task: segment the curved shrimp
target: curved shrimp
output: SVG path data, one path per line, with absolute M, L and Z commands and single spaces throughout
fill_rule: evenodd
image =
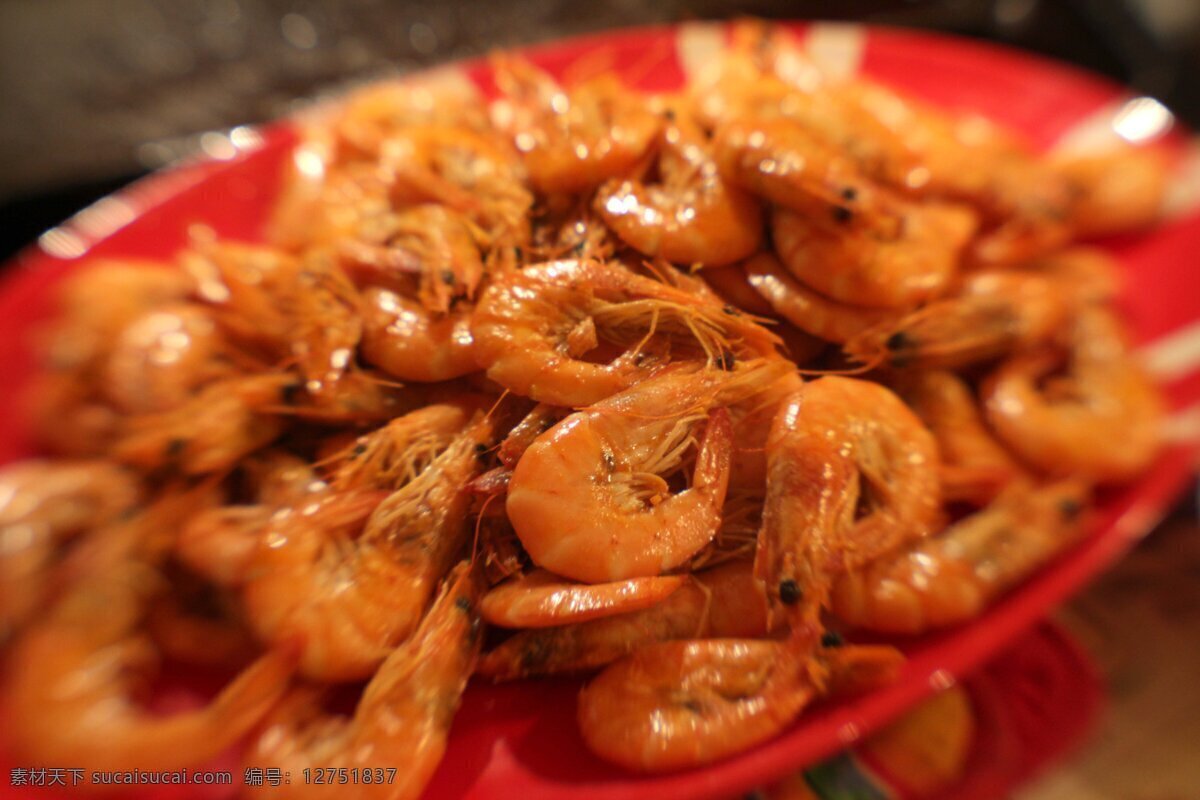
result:
M 70 763 L 86 769 L 132 769 L 171 770 L 204 764 L 228 748 L 259 722 L 285 691 L 295 658 L 284 650 L 268 653 L 249 666 L 205 708 L 164 716 L 147 712 L 134 703 L 135 672 L 142 671 L 154 657 L 148 643 L 135 630 L 160 583 L 158 576 L 137 562 L 128 562 L 79 582 L 53 609 L 48 619 L 27 632 L 13 650 L 7 686 L 11 744 L 26 758 L 39 763 Z
M 1062 324 L 1070 310 L 1070 299 L 1061 282 L 1033 272 L 987 270 L 971 274 L 965 279 L 956 295 L 935 301 L 896 320 L 863 332 L 846 342 L 844 351 L 868 364 L 883 358 L 892 367 L 954 368 L 1003 355 L 1019 347 L 1046 341 Z
M 271 716 L 247 757 L 247 763 L 276 765 L 296 777 L 307 768 L 354 768 L 380 775 L 380 780 L 356 786 L 355 796 L 397 799 L 418 797 L 435 770 L 445 750 L 451 723 L 480 648 L 482 628 L 475 606 L 478 590 L 470 569 L 465 562 L 450 572 L 439 595 L 413 635 L 388 655 L 365 688 L 352 717 L 333 717 L 321 711 L 318 692 L 307 688 L 294 692 Z M 283 792 L 288 796 L 345 796 L 344 786 L 301 783 L 295 779 Z M 388 769 L 396 780 L 383 780 Z M 258 796 L 252 789 L 246 795 Z
M 459 302 L 473 300 L 484 273 L 484 265 L 468 224 L 457 213 L 439 205 L 421 204 L 388 216 L 374 230 L 370 241 L 361 238 L 339 241 L 338 252 L 342 266 L 360 284 L 386 287 L 416 299 L 427 311 L 445 314 Z
M 749 314 L 762 317 L 769 317 L 778 312 L 754 289 L 743 264 L 729 266 L 707 268 L 699 275 L 721 299 Z
M 938 296 L 954 276 L 961 251 L 975 230 L 975 215 L 966 207 L 941 204 L 905 204 L 903 212 L 896 212 L 902 223 L 894 235 L 881 235 L 865 231 L 843 231 L 786 209 L 776 209 L 772 219 L 772 232 L 776 250 L 781 260 L 798 280 L 836 301 L 875 308 L 906 308 Z
M 418 302 L 388 289 L 368 288 L 363 294 L 363 332 L 359 350 L 363 360 L 398 378 L 420 382 L 436 382 L 454 379 L 478 370 L 471 324 L 471 312 L 464 310 L 454 310 L 445 315 L 433 314 Z
M 487 368 L 488 377 L 518 394 L 555 405 L 578 407 L 597 402 L 643 378 L 655 359 L 643 347 L 656 333 L 698 348 L 703 357 L 731 363 L 736 356 L 773 354 L 776 338 L 751 318 L 688 292 L 630 272 L 616 265 L 590 261 L 567 260 L 540 264 L 500 278 L 483 293 L 474 313 L 472 328 L 479 363 Z M 606 364 L 583 359 L 604 342 L 622 349 Z
M 653 184 L 641 179 L 612 180 L 600 187 L 593 202 L 596 212 L 622 241 L 647 256 L 660 257 L 672 263 L 717 266 L 732 264 L 754 253 L 762 241 L 762 211 L 756 200 L 739 188 L 727 184 L 718 173 L 702 134 L 679 120 L 669 123 L 660 136 L 657 166 L 659 181 Z
M 491 444 L 492 423 L 480 418 L 454 437 L 415 475 L 398 474 L 383 500 L 361 506 L 357 499 L 379 494 L 362 490 L 336 491 L 313 506 L 277 517 L 261 538 L 249 567 L 243 597 L 250 623 L 261 637 L 272 642 L 299 640 L 302 644 L 300 667 L 305 676 L 332 681 L 351 680 L 370 675 L 391 649 L 413 632 L 435 587 L 467 540 L 467 484 L 479 471 L 479 454 Z M 337 509 L 347 503 L 370 516 L 337 514 Z M 322 515 L 326 505 L 333 510 L 332 518 Z
M 619 178 L 631 173 L 647 152 L 661 126 L 661 119 L 647 108 L 641 98 L 607 75 L 564 91 L 550 76 L 523 59 L 504 56 L 494 60 L 496 81 L 506 100 L 493 104 L 492 115 L 495 125 L 509 132 L 528 169 L 531 185 L 541 193 L 577 193 L 589 190 L 612 178 Z
M 981 264 L 1018 264 L 1064 245 L 1071 233 L 1068 219 L 1073 195 L 1068 182 L 1034 154 L 1016 136 L 977 116 L 955 117 L 869 81 L 860 79 L 838 86 L 839 100 L 875 117 L 909 155 L 907 170 L 894 174 L 891 183 L 897 189 L 922 198 L 972 204 L 982 218 L 981 232 L 969 249 L 970 258 Z
M 1081 476 L 1101 483 L 1125 480 L 1143 470 L 1158 453 L 1162 443 L 1161 428 L 1163 405 L 1159 392 L 1128 351 L 1121 326 L 1110 312 L 1097 306 L 1078 310 L 1070 328 L 1065 375 L 1055 376 L 1065 359 L 1051 349 L 1014 355 L 984 381 L 981 392 L 989 422 L 1002 441 L 1027 462 L 1048 474 Z M 1119 444 L 1098 435 L 1097 431 L 1121 431 Z
M 727 180 L 819 224 L 826 221 L 842 232 L 864 229 L 888 237 L 894 237 L 903 225 L 895 209 L 896 202 L 861 173 L 856 165 L 839 150 L 822 143 L 797 122 L 781 117 L 733 119 L 716 130 L 713 142 L 714 156 L 721 175 Z
M 120 437 L 111 450 L 118 461 L 143 469 L 177 468 L 190 476 L 226 470 L 243 457 L 274 440 L 284 429 L 284 423 L 268 410 L 283 404 L 295 386 L 295 379 L 288 374 L 264 373 L 210 383 L 182 405 L 166 411 L 130 417 L 124 420 Z
M 937 447 L 932 435 L 894 393 L 879 384 L 828 375 L 811 383 L 778 410 L 767 446 L 768 460 L 767 492 L 756 558 L 756 574 L 765 582 L 772 607 L 804 625 L 817 624 L 816 616 L 827 603 L 832 580 L 846 569 L 853 569 L 914 539 L 927 535 L 939 520 L 941 509 Z
M 987 428 L 978 402 L 965 382 L 951 372 L 931 371 L 908 376 L 898 386 L 899 393 L 930 430 L 938 443 L 942 492 L 946 501 L 964 501 L 979 506 L 986 506 L 1008 485 L 1026 476 L 1026 471 Z
M 534 200 L 526 186 L 520 158 L 500 137 L 461 127 L 432 126 L 410 126 L 394 132 L 382 144 L 380 159 L 389 184 L 389 196 L 396 207 L 418 203 L 436 203 L 463 214 L 481 228 L 490 247 L 519 247 L 527 245 L 530 234 L 530 209 Z
M 571 579 L 595 583 L 656 575 L 679 566 L 709 542 L 717 532 L 729 479 L 733 437 L 726 406 L 752 396 L 791 367 L 784 361 L 749 362 L 731 373 L 684 364 L 564 419 L 537 440 L 524 452 L 509 481 L 506 507 L 511 522 L 533 563 Z M 695 440 L 700 422 L 706 422 L 687 489 L 676 493 L 665 478 L 678 470 Z
M 56 547 L 83 531 L 105 525 L 133 507 L 139 498 L 140 488 L 130 473 L 106 461 L 65 461 L 53 462 L 37 460 L 14 463 L 0 470 L 0 632 L 0 642 L 4 641 L 27 620 L 46 599 L 46 581 Z
M 833 691 L 852 692 L 872 688 L 893 680 L 904 658 L 894 648 L 877 646 L 818 648 L 803 662 L 796 661 L 794 642 L 729 639 L 678 641 L 649 645 L 605 669 L 580 692 L 578 712 L 581 734 L 589 748 L 604 759 L 634 771 L 659 772 L 706 764 L 745 750 L 782 732 L 813 699 Z
M 1051 164 L 1058 174 L 1063 175 L 1076 192 L 1069 214 L 1069 223 L 1078 236 L 1097 237 L 1139 230 L 1150 226 L 1161 216 L 1170 181 L 1170 159 L 1158 148 L 1123 147 L 1096 154 L 1051 156 Z
M 570 624 L 520 631 L 482 656 L 477 669 L 478 673 L 495 681 L 589 671 L 612 662 L 649 643 L 690 638 L 759 637 L 767 635 L 767 609 L 761 589 L 754 578 L 751 563 L 745 560 L 726 563 L 716 568 L 690 573 L 679 587 L 657 603 L 645 609 Z
M 238 371 L 235 362 L 236 356 L 205 307 L 195 304 L 176 303 L 151 310 L 133 319 L 118 334 L 105 361 L 100 382 L 105 399 L 121 410 L 130 414 L 161 412 L 181 405 L 200 387 L 211 381 L 232 376 Z
M 842 575 L 833 591 L 831 610 L 838 619 L 850 625 L 887 633 L 915 634 L 964 622 L 978 616 L 999 595 L 1079 540 L 1085 530 L 1080 513 L 1088 496 L 1084 486 L 1075 480 L 1038 488 L 1016 486 L 984 508 L 907 549 Z
M 541 628 L 575 623 L 640 610 L 656 604 L 679 588 L 686 580 L 686 576 L 672 575 L 635 578 L 607 583 L 583 584 L 567 581 L 544 570 L 535 570 L 505 582 L 491 589 L 480 602 L 480 612 L 486 622 L 508 628 Z
M 826 341 L 847 342 L 869 330 L 874 330 L 896 318 L 896 311 L 860 307 L 835 301 L 803 285 L 790 274 L 773 254 L 764 252 L 756 255 L 743 264 L 748 282 L 769 304 L 774 312 L 801 330 Z

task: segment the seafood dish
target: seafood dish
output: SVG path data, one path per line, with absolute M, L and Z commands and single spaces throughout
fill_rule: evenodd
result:
M 613 768 L 653 774 L 714 763 L 774 738 L 822 700 L 869 692 L 894 680 L 904 661 L 898 640 L 966 623 L 1087 535 L 1095 491 L 1137 479 L 1161 452 L 1164 400 L 1133 355 L 1116 306 L 1121 270 L 1094 239 L 1155 224 L 1173 165 L 1160 148 L 1130 145 L 1087 155 L 1042 154 L 1001 125 L 936 107 L 869 79 L 822 74 L 785 30 L 747 21 L 733 27 L 731 45 L 675 93 L 637 92 L 603 69 L 558 80 L 518 55 L 494 55 L 495 98 L 431 80 L 371 84 L 298 117 L 299 138 L 263 241 L 230 240 L 198 225 L 173 261 L 88 260 L 59 285 L 56 316 L 38 330 L 39 367 L 26 405 L 42 455 L 0 467 L 0 638 L 5 743 L 26 762 L 115 771 L 198 768 L 236 747 L 244 763 L 286 770 L 354 770 L 359 796 L 418 797 L 438 766 L 466 683 L 587 675 L 577 707 L 580 738 Z M 204 706 L 162 714 L 142 702 L 160 663 L 230 676 Z M 339 786 L 294 780 L 280 794 L 338 794 Z

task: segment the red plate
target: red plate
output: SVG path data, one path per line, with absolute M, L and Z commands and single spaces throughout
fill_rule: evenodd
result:
M 501 686 L 471 685 L 453 728 L 448 753 L 428 792 L 437 797 L 590 797 L 601 798 L 722 797 L 770 781 L 847 746 L 938 687 L 972 671 L 1147 533 L 1193 472 L 1195 440 L 1174 445 L 1137 483 L 1104 497 L 1096 533 L 968 626 L 905 643 L 910 659 L 898 683 L 863 698 L 813 709 L 785 734 L 755 750 L 702 769 L 648 777 L 626 773 L 595 759 L 584 749 L 575 727 L 576 680 L 542 681 Z M 168 257 L 184 244 L 187 226 L 201 221 L 227 237 L 251 239 L 258 237 L 294 137 L 284 126 L 255 133 L 243 131 L 224 145 L 234 158 L 193 163 L 147 179 L 77 216 L 21 254 L 0 283 L 0 379 L 7 388 L 0 398 L 0 462 L 30 453 L 29 442 L 19 425 L 17 388 L 27 379 L 32 365 L 26 342 L 33 323 L 46 317 L 50 285 L 86 260 L 106 256 Z M 1069 67 L 989 45 L 920 33 L 841 26 L 794 27 L 822 53 L 861 54 L 862 68 L 873 77 L 943 105 L 981 113 L 1016 128 L 1043 147 L 1127 96 L 1119 87 Z M 1122 300 L 1134 332 L 1164 379 L 1171 404 L 1180 411 L 1200 400 L 1200 380 L 1194 363 L 1200 356 L 1200 284 L 1191 265 L 1200 247 L 1200 217 L 1193 208 L 1146 235 L 1107 242 L 1129 271 L 1128 289 Z M 680 86 L 687 65 L 712 57 L 705 46 L 722 40 L 726 31 L 715 26 L 686 26 L 619 32 L 532 49 L 527 54 L 554 73 L 612 68 L 641 89 L 668 89 Z M 491 88 L 487 65 L 473 62 L 463 69 L 487 91 Z M 1164 137 L 1161 146 L 1184 150 L 1184 138 L 1177 129 Z M 833 58 L 833 67 L 853 66 L 855 58 Z

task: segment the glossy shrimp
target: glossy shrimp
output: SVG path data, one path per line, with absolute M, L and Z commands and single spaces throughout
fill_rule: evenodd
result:
M 816 648 L 798 660 L 796 643 L 745 639 L 718 639 L 701 641 L 673 641 L 647 646 L 607 668 L 581 691 L 578 710 L 581 735 L 590 749 L 607 760 L 634 771 L 659 772 L 702 765 L 747 749 L 782 732 L 812 700 L 833 691 L 852 692 L 876 687 L 893 680 L 904 658 L 894 648 L 877 646 Z
M 832 594 L 832 611 L 839 620 L 852 625 L 886 633 L 917 634 L 936 628 L 958 624 L 977 617 L 995 598 L 1074 543 L 1085 530 L 1082 513 L 1088 492 L 1080 481 L 1067 481 L 1039 488 L 1017 484 L 989 505 L 907 549 L 842 575 Z
M 894 202 L 837 149 L 822 143 L 797 122 L 781 117 L 734 119 L 718 128 L 713 139 L 714 155 L 721 175 L 728 181 L 821 224 L 828 222 L 843 231 L 865 229 L 884 236 L 895 236 L 902 224 Z
M 440 593 L 411 638 L 390 652 L 365 688 L 352 717 L 327 715 L 321 708 L 319 693 L 309 688 L 296 691 L 271 715 L 248 757 L 247 763 L 277 765 L 296 777 L 311 768 L 354 768 L 380 777 L 369 786 L 364 783 L 355 789 L 356 796 L 395 799 L 418 797 L 443 756 L 452 721 L 479 650 L 482 628 L 476 607 L 478 588 L 466 562 L 451 570 Z M 345 788 L 334 784 L 316 785 L 294 779 L 284 792 L 288 797 L 344 796 Z
M 400 379 L 419 382 L 434 382 L 454 379 L 478 370 L 469 310 L 456 309 L 444 314 L 432 313 L 419 302 L 404 295 L 387 289 L 372 287 L 363 291 L 363 329 L 359 352 L 363 360 Z
M 772 218 L 772 232 L 776 250 L 781 260 L 798 280 L 836 301 L 874 308 L 906 308 L 939 295 L 954 277 L 960 255 L 975 230 L 975 215 L 963 206 L 936 204 L 904 204 L 896 213 L 900 223 L 895 233 L 888 235 L 867 231 L 845 231 L 786 209 L 777 209 Z
M 847 353 L 869 364 L 883 358 L 892 367 L 954 368 L 1001 356 L 1018 348 L 1035 345 L 1050 338 L 1066 319 L 1071 307 L 1071 297 L 1060 282 L 1034 272 L 983 270 L 966 277 L 957 294 L 931 303 L 896 320 L 882 323 L 850 339 L 844 347 Z
M 943 498 L 948 501 L 963 501 L 984 507 L 1007 486 L 1026 477 L 1026 470 L 999 442 L 987 427 L 978 401 L 964 381 L 950 371 L 928 371 L 906 376 L 897 387 L 899 393 L 929 429 L 937 441 L 940 458 L 940 473 Z
M 433 451 L 437 454 L 414 474 L 398 473 L 384 492 L 365 490 L 336 491 L 309 508 L 297 509 L 275 519 L 261 539 L 248 569 L 243 595 L 249 621 L 261 637 L 271 642 L 302 641 L 300 669 L 309 677 L 340 682 L 369 676 L 395 645 L 406 638 L 416 626 L 439 579 L 451 565 L 466 541 L 467 484 L 479 471 L 479 452 L 491 445 L 492 423 L 480 418 Z M 335 510 L 347 503 L 359 514 L 322 516 L 323 506 Z M 372 506 L 369 498 L 383 494 Z
M 47 619 L 29 630 L 13 649 L 7 688 L 11 743 L 23 757 L 41 763 L 67 763 L 88 769 L 132 769 L 171 770 L 204 764 L 235 743 L 259 722 L 282 695 L 293 669 L 294 657 L 285 651 L 273 651 L 257 659 L 204 708 L 160 716 L 140 707 L 133 697 L 138 680 L 153 663 L 153 650 L 138 632 L 139 622 L 161 586 L 161 578 L 142 564 L 130 561 L 81 581 L 55 605 Z
M 821 339 L 834 342 L 845 342 L 896 319 L 895 311 L 862 307 L 835 301 L 813 290 L 794 278 L 783 266 L 774 254 L 764 252 L 756 255 L 743 264 L 747 280 L 776 313 L 800 329 Z
M 1079 309 L 1070 325 L 1064 353 L 1049 349 L 1018 354 L 1005 361 L 984 382 L 981 392 L 990 424 L 1002 441 L 1027 462 L 1047 474 L 1084 477 L 1101 483 L 1125 480 L 1147 467 L 1160 450 L 1163 407 L 1159 392 L 1129 352 L 1122 327 L 1110 312 L 1098 306 Z M 1121 431 L 1119 443 L 1110 440 L 1096 431 Z
M 506 100 L 493 106 L 493 123 L 510 133 L 528 171 L 530 184 L 541 193 L 575 193 L 590 190 L 607 180 L 628 175 L 648 151 L 661 126 L 661 119 L 644 106 L 642 100 L 611 76 L 596 78 L 566 91 L 530 62 L 504 55 L 495 61 L 497 82 Z
M 610 181 L 599 188 L 594 201 L 597 213 L 620 239 L 643 254 L 679 264 L 717 266 L 732 264 L 754 253 L 761 243 L 763 226 L 761 208 L 753 196 L 725 182 L 718 172 L 703 134 L 683 119 L 677 118 L 665 127 L 658 140 L 657 182 L 631 178 Z
M 778 410 L 768 442 L 767 492 L 756 558 L 756 574 L 764 581 L 773 608 L 792 620 L 793 628 L 816 625 L 820 609 L 826 606 L 832 582 L 838 575 L 928 534 L 939 521 L 941 505 L 936 441 L 920 421 L 888 388 L 860 380 L 827 376 L 810 383 Z
M 1057 172 L 1064 176 L 1074 190 L 1068 221 L 1076 234 L 1085 237 L 1098 237 L 1143 229 L 1151 225 L 1161 216 L 1170 181 L 1170 160 L 1161 150 L 1151 147 L 1120 147 L 1109 151 L 1087 154 L 1052 156 L 1051 163 Z
M 284 430 L 285 424 L 272 410 L 282 405 L 297 383 L 292 376 L 282 373 L 263 373 L 258 375 L 240 376 L 209 384 L 180 406 L 166 411 L 129 417 L 124 420 L 120 436 L 111 453 L 120 462 L 146 470 L 169 468 L 191 475 L 219 472 L 230 467 L 243 457 L 274 440 Z
M 484 292 L 471 321 L 477 356 L 490 378 L 517 393 L 549 404 L 578 407 L 597 402 L 645 377 L 657 360 L 649 342 L 654 336 L 698 350 L 701 357 L 725 362 L 741 356 L 773 354 L 775 337 L 749 317 L 687 292 L 630 272 L 615 264 L 571 260 L 539 264 L 500 279 Z M 609 345 L 607 363 L 584 359 L 590 354 L 606 352 L 600 345 Z
M 0 470 L 0 588 L 0 642 L 7 640 L 37 609 L 46 599 L 48 577 L 56 549 L 72 538 L 91 529 L 103 526 L 134 507 L 141 493 L 138 483 L 130 473 L 106 461 L 67 461 L 53 462 L 37 460 L 14 463 Z
M 461 127 L 435 126 L 410 126 L 394 132 L 382 144 L 380 160 L 389 182 L 389 195 L 394 207 L 423 203 L 436 203 L 458 212 L 477 225 L 483 233 L 486 247 L 521 247 L 528 243 L 530 232 L 529 217 L 533 199 L 525 184 L 525 175 L 518 155 L 501 137 Z
M 509 482 L 506 508 L 511 522 L 534 563 L 562 576 L 593 583 L 657 575 L 685 562 L 716 536 L 729 479 L 733 435 L 726 406 L 749 398 L 790 368 L 784 361 L 747 362 L 731 372 L 684 364 L 564 419 L 536 441 L 522 455 Z M 678 470 L 695 444 L 695 462 L 686 489 L 675 491 L 667 479 Z
M 742 560 L 682 576 L 682 584 L 664 598 L 646 608 L 580 622 L 520 631 L 483 655 L 477 672 L 496 681 L 588 671 L 612 662 L 647 644 L 678 639 L 738 637 L 760 637 L 768 634 L 765 598 L 753 576 L 751 562 Z
M 481 600 L 480 611 L 485 621 L 499 626 L 513 628 L 542 628 L 575 623 L 640 610 L 658 603 L 682 586 L 686 576 L 670 575 L 635 578 L 607 583 L 585 584 L 565 580 L 544 570 L 535 570 L 511 579 L 491 589 Z
M 473 300 L 484 274 L 484 267 L 479 250 L 470 228 L 460 215 L 440 205 L 421 204 L 388 216 L 385 223 L 378 225 L 372 241 L 352 240 L 341 242 L 338 251 L 343 268 L 361 284 L 390 288 L 418 301 L 428 312 L 445 314 L 460 302 Z

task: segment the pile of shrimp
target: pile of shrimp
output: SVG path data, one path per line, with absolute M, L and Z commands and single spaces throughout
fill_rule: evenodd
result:
M 467 680 L 503 681 L 575 673 L 591 675 L 577 705 L 581 737 L 598 756 L 635 771 L 665 771 L 710 763 L 780 734 L 811 704 L 892 681 L 904 659 L 891 645 L 852 643 L 857 632 L 906 636 L 965 622 L 1084 535 L 1092 490 L 1137 477 L 1159 450 L 1160 398 L 1135 361 L 1112 305 L 1120 273 L 1103 251 L 1077 242 L 1151 224 L 1170 168 L 1154 150 L 1129 148 L 1083 159 L 1040 157 L 1007 130 L 927 106 L 870 81 L 821 78 L 784 32 L 745 23 L 726 52 L 678 94 L 647 96 L 604 74 L 561 84 L 523 59 L 496 56 L 497 100 L 433 83 L 372 86 L 310 115 L 264 244 L 223 240 L 199 228 L 173 263 L 103 262 L 74 272 L 62 287 L 59 316 L 45 330 L 30 419 L 46 455 L 0 471 L 0 612 L 7 745 L 27 762 L 115 769 L 176 769 L 202 764 L 240 742 L 245 763 L 291 771 L 290 795 L 338 792 L 297 779 L 304 768 L 394 769 L 395 778 L 357 788 L 389 798 L 418 796 L 438 765 Z M 183 663 L 230 676 L 207 705 L 166 714 L 149 703 L 157 675 Z

